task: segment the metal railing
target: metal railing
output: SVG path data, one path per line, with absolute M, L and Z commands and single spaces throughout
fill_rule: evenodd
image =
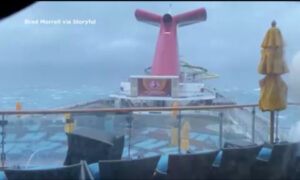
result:
M 194 106 L 164 107 L 141 107 L 119 108 L 110 108 L 88 109 L 68 109 L 46 110 L 18 110 L 20 111 L 14 110 L 2 110 L 0 111 L 0 115 L 7 115 L 26 114 L 54 114 L 75 113 L 99 113 L 108 112 L 123 113 L 137 111 L 172 111 L 176 110 L 178 111 L 183 110 L 181 111 L 188 110 L 209 110 L 224 109 L 241 108 L 254 107 L 258 107 L 258 104 L 245 104 L 243 105 L 220 105 L 198 106 Z M 300 103 L 296 102 L 289 102 L 291 103 L 287 103 L 287 105 L 295 105 L 300 106 Z
M 251 124 L 251 142 L 255 144 L 256 113 L 256 109 L 258 106 L 258 104 L 245 104 L 243 105 L 221 105 L 199 106 L 195 106 L 173 107 L 142 107 L 120 108 L 110 108 L 88 109 L 68 109 L 46 110 L 22 110 L 18 111 L 16 110 L 4 111 L 0 111 L 0 115 L 2 115 L 2 120 L 0 120 L 0 126 L 2 127 L 1 136 L 2 134 L 2 139 L 1 143 L 2 151 L 1 155 L 2 167 L 5 167 L 6 156 L 4 151 L 4 147 L 5 127 L 8 123 L 8 121 L 4 119 L 6 115 L 30 115 L 39 114 L 43 115 L 50 114 L 64 114 L 68 113 L 73 114 L 89 114 L 106 113 L 127 114 L 129 115 L 127 119 L 129 130 L 130 128 L 129 134 L 128 155 L 130 158 L 131 140 L 132 116 L 133 112 L 137 112 L 166 111 L 172 111 L 177 113 L 176 117 L 178 121 L 178 153 L 181 153 L 181 143 L 182 115 L 181 111 L 192 110 L 202 111 L 207 110 L 218 110 L 233 109 L 237 108 L 239 109 L 248 108 L 252 108 L 251 115 L 252 113 Z M 223 143 L 223 128 L 224 114 L 222 111 L 218 113 L 219 121 L 219 148 L 221 148 Z M 278 140 L 278 121 L 276 121 L 276 135 L 275 135 Z M 289 103 L 286 105 L 291 105 L 300 106 L 300 103 Z M 274 133 L 274 129 L 271 129 L 270 130 L 270 137 L 273 137 Z M 273 141 L 271 138 L 271 144 Z M 274 126 L 270 125 L 271 128 Z
M 137 111 L 174 111 L 195 110 L 209 110 L 224 109 L 239 108 L 256 107 L 259 105 L 257 104 L 248 104 L 244 105 L 225 105 L 205 106 L 194 106 L 174 107 L 141 107 L 121 108 L 109 108 L 89 109 L 67 109 L 47 110 L 22 110 L 18 111 L 16 110 L 12 110 L 0 111 L 0 115 L 7 115 L 26 114 L 57 114 L 74 113 L 78 114 L 83 113 L 107 113 L 111 112 L 118 113 L 125 113 Z M 289 103 L 289 105 L 300 105 L 300 103 Z

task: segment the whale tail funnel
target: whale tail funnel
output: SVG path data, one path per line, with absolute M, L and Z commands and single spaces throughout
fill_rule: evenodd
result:
M 138 8 L 135 12 L 135 16 L 137 20 L 150 24 L 155 26 L 159 26 L 160 24 L 160 22 L 162 18 L 162 16 L 154 13 L 139 9 Z

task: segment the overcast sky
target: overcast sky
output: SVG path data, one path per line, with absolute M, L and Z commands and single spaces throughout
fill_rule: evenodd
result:
M 252 89 L 258 88 L 258 80 L 263 77 L 256 72 L 260 59 L 260 45 L 266 32 L 270 26 L 271 21 L 275 19 L 282 33 L 286 45 L 285 54 L 287 64 L 291 64 L 292 59 L 300 49 L 300 2 L 294 2 L 114 2 L 38 2 L 27 8 L 5 19 L 0 22 L 0 59 L 1 65 L 0 74 L 1 86 L 20 86 L 24 84 L 70 84 L 77 86 L 90 83 L 110 86 L 114 88 L 119 86 L 119 82 L 126 79 L 131 75 L 143 74 L 144 68 L 151 66 L 159 28 L 136 20 L 134 14 L 135 9 L 139 8 L 161 14 L 168 12 L 169 4 L 173 4 L 171 10 L 172 15 L 203 7 L 207 9 L 207 20 L 200 23 L 178 28 L 178 37 L 179 53 L 193 65 L 205 67 L 213 73 L 219 74 L 221 78 L 212 81 L 217 88 L 229 88 L 236 87 Z M 36 25 L 23 23 L 25 19 L 37 20 L 44 19 L 48 20 L 67 19 L 96 20 L 96 25 L 46 25 L 42 24 Z

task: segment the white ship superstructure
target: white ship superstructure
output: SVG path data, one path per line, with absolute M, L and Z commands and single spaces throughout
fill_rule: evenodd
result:
M 220 104 L 221 100 L 223 103 L 221 104 L 232 104 L 233 102 L 224 100 L 224 97 L 213 88 L 207 87 L 205 84 L 205 80 L 207 80 L 218 77 L 218 75 L 209 73 L 205 68 L 200 67 L 191 65 L 185 61 L 181 60 L 180 63 L 180 76 L 151 76 L 149 72 L 151 69 L 151 67 L 145 69 L 145 75 L 134 76 L 130 76 L 129 80 L 120 83 L 120 90 L 119 94 L 113 94 L 109 96 L 114 99 L 115 103 L 115 107 L 134 106 L 132 107 L 151 106 L 171 106 L 175 101 L 182 105 L 207 105 Z M 171 92 L 169 96 L 147 95 L 148 96 L 138 94 L 138 79 L 160 80 L 164 80 L 169 79 L 171 83 L 170 88 Z

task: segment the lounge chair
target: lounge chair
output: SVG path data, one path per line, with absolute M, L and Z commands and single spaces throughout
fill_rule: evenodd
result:
M 253 146 L 239 147 L 227 148 L 223 148 L 219 155 L 218 163 L 213 163 L 213 179 L 251 179 L 251 170 L 250 172 L 251 167 L 255 162 L 256 161 L 256 157 L 262 147 L 262 145 L 251 145 Z
M 255 163 L 251 169 L 251 175 L 252 179 L 263 179 L 267 180 L 270 179 L 274 180 L 279 179 L 286 179 L 287 177 L 287 170 L 289 165 L 291 161 L 291 155 L 293 152 L 294 147 L 292 143 L 280 143 L 273 145 L 269 145 L 269 147 L 263 147 L 259 154 Z
M 112 179 L 116 180 L 121 179 L 152 179 L 156 167 L 160 156 L 152 156 L 154 157 L 140 158 L 142 159 L 124 160 L 107 160 L 99 161 L 99 169 L 100 179 Z
M 68 141 L 68 148 L 67 155 L 65 160 L 64 165 L 69 165 L 77 163 L 81 160 L 86 160 L 88 164 L 97 162 L 100 160 L 121 159 L 125 138 L 124 140 L 124 135 L 120 136 L 107 132 L 93 129 L 89 128 L 79 128 L 70 133 L 67 133 Z
M 53 168 L 41 169 L 6 169 L 4 171 L 6 176 L 8 180 L 61 180 L 92 180 L 94 179 L 85 161 L 81 161 L 80 163 L 68 166 L 57 167 Z
M 211 175 L 212 164 L 215 158 L 218 153 L 218 151 L 202 151 L 204 152 L 193 154 L 170 154 L 169 157 L 168 161 L 167 178 L 170 179 L 210 179 Z

